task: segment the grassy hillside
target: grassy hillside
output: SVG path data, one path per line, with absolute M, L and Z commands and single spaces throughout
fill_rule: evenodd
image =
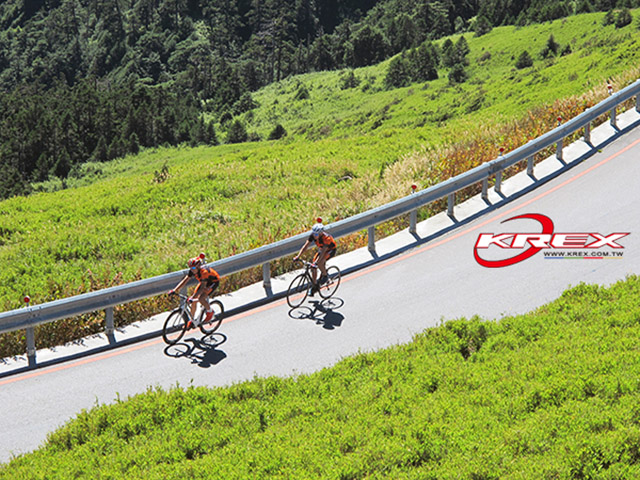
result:
M 110 406 L 96 406 L 51 435 L 43 448 L 0 467 L 0 479 L 124 478 L 129 479 L 362 478 L 476 479 L 637 479 L 640 475 L 640 306 L 640 278 L 631 277 L 608 288 L 580 285 L 564 293 L 559 299 L 531 313 L 494 322 L 459 319 L 417 335 L 411 343 L 376 352 L 356 355 L 317 373 L 290 378 L 259 378 L 225 388 L 156 389 Z
M 639 77 L 640 33 L 636 23 L 620 29 L 600 26 L 604 14 L 590 14 L 526 28 L 502 27 L 482 37 L 466 37 L 470 48 L 469 78 L 465 84 L 450 85 L 444 68 L 438 80 L 394 90 L 382 89 L 387 63 L 353 71 L 360 82 L 356 88 L 340 89 L 342 72 L 324 72 L 299 76 L 267 87 L 254 95 L 260 106 L 244 115 L 249 131 L 265 138 L 278 122 L 290 133 L 284 139 L 205 148 L 155 149 L 108 164 L 85 164 L 83 174 L 63 185 L 53 182 L 36 186 L 42 193 L 0 202 L 0 307 L 4 310 L 19 307 L 23 294 L 30 294 L 35 303 L 183 268 L 186 257 L 204 250 L 213 261 L 305 230 L 317 215 L 331 222 L 406 194 L 413 182 L 423 188 L 494 157 L 501 145 L 510 150 L 554 126 L 558 113 L 567 118 L 606 96 L 606 80 L 613 79 L 618 88 Z M 571 54 L 543 60 L 538 56 L 551 34 L 562 47 L 570 44 Z M 515 59 L 526 48 L 536 60 L 532 68 L 515 70 Z M 24 341 L 18 336 L 0 338 L 0 350 Z M 250 272 L 227 283 L 226 289 L 255 278 Z M 117 322 L 134 320 L 129 309 L 116 312 Z M 340 242 L 342 250 L 359 245 L 359 237 Z M 36 335 L 40 346 L 60 339 Z M 294 99 L 302 85 L 309 93 L 308 99 Z M 286 262 L 280 262 L 275 272 L 287 268 Z M 147 312 L 162 308 L 152 303 Z

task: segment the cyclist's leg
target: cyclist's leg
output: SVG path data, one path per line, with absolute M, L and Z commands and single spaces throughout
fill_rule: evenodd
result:
M 327 276 L 327 272 L 326 263 L 329 259 L 334 257 L 336 253 L 336 249 L 331 249 L 333 250 L 328 250 L 324 252 L 318 260 L 317 264 L 321 272 L 322 277 L 326 278 Z
M 201 294 L 202 293 L 197 293 L 200 291 L 202 283 L 199 283 L 193 293 L 191 297 L 192 298 L 199 298 Z M 195 301 L 192 301 L 190 307 L 190 311 L 192 319 L 193 318 L 195 318 L 196 308 L 197 306 Z
M 209 302 L 209 298 L 218 285 L 218 282 L 208 282 L 203 286 L 202 291 L 198 298 L 200 303 L 207 312 L 211 310 Z
M 312 280 L 314 284 L 317 284 L 317 268 L 312 268 L 311 271 Z M 318 265 L 318 262 L 320 258 L 320 251 L 318 251 L 314 256 L 312 263 Z
M 327 275 L 326 268 L 326 261 L 328 252 L 325 251 L 320 254 L 318 259 L 316 263 L 317 263 L 319 269 L 321 274 L 321 278 L 326 276 Z

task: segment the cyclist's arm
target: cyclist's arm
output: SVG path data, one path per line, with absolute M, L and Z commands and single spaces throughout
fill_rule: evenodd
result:
M 189 279 L 189 275 L 185 275 L 185 276 L 178 284 L 174 289 L 174 291 L 178 291 L 186 284 Z
M 298 253 L 295 258 L 299 258 L 309 246 L 310 244 L 310 240 L 307 240 Z

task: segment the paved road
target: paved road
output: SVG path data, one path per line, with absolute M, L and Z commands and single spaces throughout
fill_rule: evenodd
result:
M 0 379 L 0 461 L 7 461 L 12 455 L 33 450 L 45 440 L 46 433 L 63 424 L 83 409 L 139 393 L 152 386 L 224 385 L 258 376 L 305 373 L 329 366 L 348 355 L 409 341 L 414 334 L 448 319 L 477 314 L 488 319 L 525 312 L 556 298 L 568 287 L 581 282 L 607 284 L 640 272 L 640 188 L 640 128 L 620 138 L 587 161 L 534 191 L 411 251 L 346 277 L 338 292 L 339 302 L 325 312 L 315 304 L 291 312 L 284 302 L 277 302 L 227 321 L 207 345 L 197 342 L 199 336 L 193 336 L 175 347 L 167 348 L 158 338 L 97 355 L 15 376 Z M 503 220 L 526 213 L 544 214 L 553 220 L 556 232 L 597 232 L 605 236 L 615 232 L 631 232 L 619 242 L 624 248 L 622 258 L 593 260 L 546 259 L 543 251 L 525 261 L 506 268 L 490 269 L 478 265 L 472 254 L 479 233 L 540 232 L 540 225 L 532 220 L 519 220 L 501 224 Z M 496 257 L 496 248 L 482 254 Z

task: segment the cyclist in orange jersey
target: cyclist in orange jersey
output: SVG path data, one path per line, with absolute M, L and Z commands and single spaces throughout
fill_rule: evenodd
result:
M 313 242 L 317 245 L 318 250 L 314 257 L 313 261 L 318 267 L 321 273 L 321 277 L 319 283 L 317 281 L 317 274 L 316 269 L 312 269 L 312 277 L 313 281 L 316 285 L 316 289 L 327 281 L 326 261 L 335 256 L 337 251 L 337 244 L 334 238 L 326 232 L 323 225 L 320 223 L 313 225 L 311 233 L 304 245 L 294 259 L 296 261 Z M 314 293 L 312 288 L 311 294 Z
M 204 264 L 205 255 L 201 254 L 197 257 L 191 258 L 188 262 L 189 271 L 174 289 L 169 292 L 170 295 L 181 289 L 191 278 L 195 277 L 200 282 L 189 300 L 191 303 L 191 314 L 195 317 L 196 300 L 205 308 L 206 314 L 204 321 L 210 321 L 214 313 L 209 303 L 209 296 L 218 288 L 220 281 L 220 276 L 215 269 Z

